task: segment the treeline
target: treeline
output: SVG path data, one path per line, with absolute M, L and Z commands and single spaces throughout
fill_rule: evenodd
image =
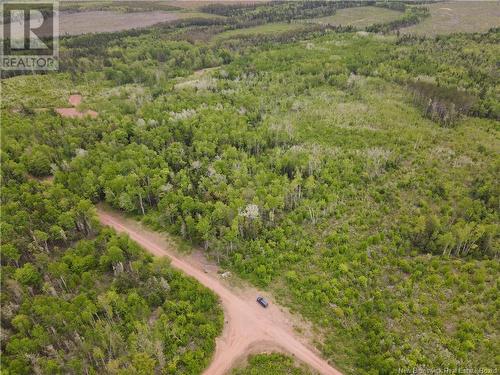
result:
M 366 27 L 366 31 L 370 32 L 383 33 L 388 33 L 401 28 L 410 26 L 418 23 L 430 15 L 429 9 L 426 7 L 422 7 L 410 6 L 403 4 L 405 8 L 403 16 L 393 21 L 390 21 L 386 23 L 377 23 L 370 26 Z
M 61 11 L 70 12 L 99 11 L 108 11 L 133 12 L 158 11 L 175 11 L 183 9 L 172 5 L 166 4 L 161 1 L 150 1 L 146 0 L 138 1 L 119 1 L 97 2 L 79 1 L 65 2 L 61 4 L 60 9 Z
M 170 78 L 186 74 L 190 71 L 229 63 L 237 55 L 250 47 L 265 48 L 271 43 L 285 43 L 321 35 L 330 31 L 339 32 L 353 31 L 351 27 L 314 27 L 277 34 L 241 36 L 215 43 L 210 46 L 202 46 L 201 42 L 223 30 L 243 27 L 239 23 L 216 20 L 182 20 L 178 30 L 175 25 L 166 24 L 157 29 L 151 29 L 146 32 L 129 31 L 113 34 L 86 35 L 68 39 L 62 49 L 62 69 L 72 72 L 73 76 L 90 69 L 104 70 L 107 78 L 119 84 L 130 83 L 151 83 L 165 82 Z M 389 60 L 382 61 L 380 67 L 372 72 L 411 88 L 417 105 L 423 108 L 425 115 L 448 126 L 455 124 L 462 114 L 493 118 L 499 118 L 500 114 L 498 95 L 495 90 L 499 78 L 493 74 L 494 52 L 498 47 L 498 31 L 492 30 L 488 33 L 445 36 L 430 39 L 405 36 L 398 37 L 397 46 Z M 435 77 L 429 84 L 420 84 L 419 75 Z M 410 12 L 418 12 L 418 8 L 404 4 Z M 133 48 L 123 48 L 126 43 L 130 43 Z M 468 49 L 458 48 L 465 43 Z
M 395 81 L 408 87 L 413 96 L 416 105 L 420 107 L 425 115 L 446 126 L 454 126 L 463 114 L 494 119 L 500 119 L 500 97 L 498 93 L 499 78 L 495 72 L 496 56 L 500 51 L 499 47 L 500 33 L 498 29 L 493 29 L 486 33 L 480 34 L 459 34 L 429 38 L 410 36 L 401 36 L 397 42 L 398 47 L 391 54 L 389 60 L 381 63 L 376 73 L 387 79 Z
M 161 45 L 160 40 L 167 41 L 191 41 L 187 35 L 193 29 L 202 29 L 208 26 L 221 26 L 234 25 L 234 22 L 223 19 L 204 17 L 196 17 L 183 19 L 162 23 L 147 29 L 134 29 L 110 33 L 92 33 L 74 36 L 62 36 L 60 40 L 59 71 L 71 73 L 72 77 L 76 80 L 76 76 L 89 70 L 98 71 L 113 65 L 123 55 L 115 54 L 117 50 L 127 51 L 126 44 L 132 39 L 142 38 L 149 41 L 156 38 Z M 45 72 L 10 71 L 2 70 L 1 77 L 6 78 L 29 74 L 45 74 Z M 179 73 L 179 67 L 172 65 L 170 70 L 178 69 L 168 76 L 171 77 Z M 204 47 L 202 53 L 211 53 L 209 47 Z M 52 39 L 42 39 L 48 44 L 52 43 Z M 168 51 L 169 45 L 159 47 Z M 198 66 L 198 68 L 209 67 L 212 63 L 205 66 Z M 179 36 L 184 32 L 186 37 Z M 149 58 L 148 54 L 142 60 Z M 187 72 L 183 69 L 181 75 Z M 124 63 L 130 62 L 120 59 Z M 131 63 L 139 61 L 134 60 Z
M 484 219 L 479 216 L 473 217 L 466 217 L 455 218 L 447 222 L 435 215 L 421 216 L 417 218 L 412 235 L 412 241 L 414 246 L 424 252 L 436 255 L 461 257 L 474 256 L 481 256 L 494 258 L 498 258 L 500 255 L 499 249 L 495 247 L 497 243 L 494 239 L 498 234 L 496 225 L 484 223 Z M 470 200 L 470 208 L 480 210 L 480 206 L 475 204 L 474 201 Z M 476 215 L 480 212 L 471 214 Z
M 274 1 L 266 3 L 240 4 L 210 4 L 201 8 L 203 12 L 229 17 L 237 22 L 246 24 L 253 21 L 253 24 L 258 24 L 272 22 L 278 22 L 329 16 L 333 15 L 337 9 L 375 4 L 374 1 L 319 1 Z
M 376 1 L 374 6 L 381 7 L 393 10 L 401 11 L 403 12 L 410 6 L 430 4 L 439 2 L 441 0 L 405 0 L 399 1 L 385 0 L 380 1 Z
M 221 65 L 229 62 L 231 58 L 226 50 L 209 46 L 195 45 L 184 40 L 168 40 L 168 38 L 155 38 L 164 31 L 159 30 L 151 35 L 147 34 L 136 36 L 132 33 L 126 33 L 121 37 L 110 39 L 109 34 L 98 34 L 90 36 L 86 36 L 68 43 L 67 48 L 61 51 L 61 63 L 62 71 L 69 71 L 74 78 L 78 74 L 89 70 L 98 71 L 103 71 L 106 79 L 113 81 L 119 85 L 130 83 L 144 83 L 148 85 L 164 82 L 173 77 L 185 75 L 194 70 Z M 92 45 L 101 45 L 93 51 Z
M 375 6 L 389 9 L 398 11 L 403 12 L 407 9 L 407 6 L 405 2 L 401 1 L 378 1 L 373 5 Z
M 311 40 L 318 37 L 326 35 L 331 32 L 342 33 L 347 33 L 354 32 L 355 28 L 352 26 L 336 26 L 325 24 L 319 24 L 315 25 L 308 25 L 308 27 L 304 29 L 293 30 L 272 34 L 244 34 L 243 30 L 241 35 L 236 35 L 232 38 L 220 41 L 216 44 L 234 54 L 239 53 L 243 53 L 252 47 L 257 47 L 262 50 L 272 48 L 277 44 L 291 43 L 300 40 Z
M 417 106 L 421 107 L 425 116 L 447 127 L 455 125 L 460 117 L 469 113 L 477 100 L 476 98 L 462 90 L 446 87 L 441 87 L 431 82 L 417 81 L 409 83 L 409 88 L 413 94 L 414 101 Z

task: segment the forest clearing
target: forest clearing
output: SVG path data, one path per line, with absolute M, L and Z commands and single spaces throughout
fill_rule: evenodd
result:
M 55 108 L 56 112 L 63 117 L 72 118 L 82 118 L 87 116 L 92 118 L 96 118 L 99 114 L 95 111 L 86 109 L 82 112 L 75 107 L 80 105 L 82 101 L 82 95 L 72 94 L 68 100 L 69 104 L 73 106 L 72 108 Z

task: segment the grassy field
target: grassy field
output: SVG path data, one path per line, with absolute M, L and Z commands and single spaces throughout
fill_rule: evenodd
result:
M 221 18 L 221 16 L 204 13 L 200 12 L 183 10 L 177 11 L 150 10 L 140 11 L 128 11 L 124 8 L 119 8 L 100 10 L 82 8 L 78 8 L 78 11 L 70 10 L 60 12 L 59 19 L 59 32 L 61 36 L 70 35 L 78 35 L 92 33 L 113 32 L 141 28 L 146 28 L 156 24 L 191 18 Z M 52 31 L 42 26 L 38 32 L 40 36 L 44 36 L 51 35 Z
M 68 13 L 63 13 L 60 18 L 60 31 L 61 35 L 77 35 L 92 32 L 110 32 L 151 26 L 158 23 L 176 20 L 183 17 L 181 13 L 165 12 L 161 11 L 143 12 L 125 13 L 114 11 L 84 11 L 86 12 Z
M 85 97 L 94 96 L 97 92 L 95 84 L 75 83 L 71 81 L 69 74 L 60 73 L 58 74 L 23 76 L 18 76 L 7 80 L 3 80 L 1 86 L 2 95 L 1 106 L 2 110 L 9 108 L 12 109 L 18 109 L 25 107 L 35 109 L 58 107 L 63 107 L 68 105 L 68 97 L 74 93 L 80 93 Z
M 241 36 L 255 35 L 262 34 L 272 34 L 307 28 L 306 27 L 308 26 L 301 23 L 271 23 L 249 28 L 232 30 L 226 31 L 215 36 L 214 39 L 215 40 L 229 39 Z
M 458 1 L 454 2 L 444 2 L 426 5 L 430 10 L 431 16 L 420 23 L 409 27 L 402 30 L 402 32 L 420 35 L 427 35 L 432 36 L 440 34 L 448 34 L 458 32 L 485 32 L 491 28 L 500 26 L 500 3 L 497 1 L 482 2 L 472 1 L 467 1 L 461 2 Z
M 309 21 L 322 24 L 328 24 L 336 26 L 341 25 L 350 25 L 361 28 L 377 23 L 383 23 L 391 21 L 401 17 L 401 12 L 378 7 L 373 7 L 370 6 L 366 7 L 357 7 L 338 10 L 335 15 L 332 16 L 319 18 Z
M 260 354 L 251 356 L 246 363 L 232 370 L 232 375 L 274 375 L 278 374 L 297 375 L 311 375 L 313 374 L 310 369 L 299 363 L 295 363 L 293 358 L 277 353 L 270 354 Z
M 125 12 L 136 12 L 158 10 L 168 11 L 177 10 L 181 8 L 167 2 L 155 0 L 149 1 L 150 0 L 136 1 L 115 1 L 107 0 L 93 1 L 86 0 L 88 1 L 61 1 L 59 9 L 63 11 L 81 12 L 95 10 L 111 10 Z
M 169 5 L 181 8 L 193 9 L 197 9 L 206 5 L 211 2 L 204 0 L 168 0 L 165 2 Z M 267 0 L 216 0 L 218 1 L 211 1 L 224 4 L 251 4 L 260 2 L 264 2 Z
M 88 11 L 73 13 L 62 13 L 60 17 L 60 31 L 61 35 L 76 35 L 94 32 L 110 32 L 119 31 L 137 28 L 145 28 L 160 23 L 196 17 L 214 18 L 219 16 L 204 13 L 194 12 L 176 12 L 156 11 L 134 12 L 104 11 L 97 10 L 95 11 Z

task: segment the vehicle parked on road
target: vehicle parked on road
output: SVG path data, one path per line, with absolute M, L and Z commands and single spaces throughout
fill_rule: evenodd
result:
M 262 307 L 267 308 L 269 304 L 267 300 L 263 297 L 262 296 L 258 296 L 257 299 L 257 301 Z

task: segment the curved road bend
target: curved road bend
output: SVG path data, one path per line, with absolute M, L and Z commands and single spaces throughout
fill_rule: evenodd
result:
M 168 256 L 171 260 L 171 265 L 196 279 L 219 296 L 224 310 L 226 323 L 222 335 L 217 339 L 215 354 L 211 363 L 204 373 L 206 375 L 222 375 L 229 371 L 235 363 L 250 353 L 269 350 L 288 352 L 323 375 L 342 375 L 340 371 L 335 369 L 319 356 L 316 350 L 300 340 L 293 329 L 293 323 L 287 315 L 277 306 L 272 303 L 266 310 L 255 302 L 256 294 L 263 294 L 253 289 L 236 294 L 230 287 L 213 272 L 208 273 L 201 257 L 189 256 L 179 256 L 165 238 L 156 232 L 146 229 L 136 222 L 128 219 L 115 212 L 111 212 L 98 206 L 98 216 L 102 224 L 112 227 L 118 232 L 125 233 L 146 250 L 156 256 Z

